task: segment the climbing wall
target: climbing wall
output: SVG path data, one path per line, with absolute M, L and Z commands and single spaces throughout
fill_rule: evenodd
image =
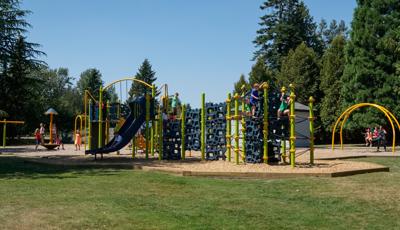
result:
M 185 119 L 185 139 L 185 146 L 186 150 L 193 151 L 199 151 L 201 147 L 200 140 L 201 133 L 200 120 L 200 109 L 188 109 L 186 110 Z
M 217 160 L 221 158 L 225 160 L 226 144 L 226 103 L 206 103 L 205 107 L 206 109 L 206 160 Z
M 276 162 L 280 160 L 281 152 L 281 141 L 289 139 L 289 120 L 287 116 L 282 116 L 279 120 L 277 117 L 277 111 L 280 105 L 280 93 L 277 91 L 270 91 L 268 97 L 268 122 L 269 126 L 268 133 L 268 162 Z M 253 163 L 259 163 L 263 161 L 263 113 L 264 109 L 263 100 L 264 95 L 261 92 L 260 97 L 260 101 L 256 109 L 255 118 L 251 117 L 246 117 L 246 139 L 246 162 Z
M 166 160 L 177 160 L 181 159 L 181 124 L 180 120 L 166 120 L 168 121 L 164 121 L 163 132 L 163 159 Z

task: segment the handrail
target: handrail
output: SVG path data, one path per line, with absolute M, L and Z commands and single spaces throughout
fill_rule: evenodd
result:
M 152 85 L 147 83 L 147 82 L 140 80 L 134 77 L 126 77 L 128 78 L 124 78 L 114 81 L 103 87 L 103 91 L 115 84 L 119 82 L 126 81 L 133 81 L 138 82 L 146 86 L 151 89 L 154 87 Z

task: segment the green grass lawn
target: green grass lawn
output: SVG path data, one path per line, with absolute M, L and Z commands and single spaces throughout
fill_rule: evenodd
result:
M 19 158 L 1 156 L 0 161 L 0 229 L 168 229 L 398 229 L 400 225 L 400 159 L 382 158 L 361 159 L 390 166 L 392 172 L 367 174 L 342 178 L 312 178 L 269 180 L 234 180 L 182 177 L 159 173 L 127 170 L 72 168 L 39 165 L 25 162 Z

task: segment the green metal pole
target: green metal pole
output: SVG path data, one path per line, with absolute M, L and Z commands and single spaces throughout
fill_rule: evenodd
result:
M 98 123 L 99 121 L 98 128 L 99 126 L 98 143 L 98 148 L 101 148 L 102 146 L 102 114 L 103 116 L 102 111 L 103 95 L 102 85 L 101 87 L 100 85 L 99 94 L 99 104 L 98 106 L 99 110 Z
M 296 153 L 295 142 L 296 138 L 295 135 L 295 101 L 296 95 L 295 97 L 294 89 L 293 85 L 289 85 L 291 86 L 290 103 L 290 159 L 291 167 L 294 168 L 295 166 L 295 151 Z
M 88 150 L 91 150 L 91 143 L 92 135 L 91 130 L 92 120 L 91 115 L 92 111 L 91 113 L 92 107 L 91 109 L 92 105 L 92 101 L 90 98 L 89 103 L 89 107 L 88 109 L 89 113 L 88 118 L 89 116 L 88 122 L 89 120 L 88 125 Z
M 205 101 L 205 93 L 202 93 L 201 98 L 202 109 L 201 110 L 201 160 L 205 160 L 205 144 L 206 138 L 205 138 L 206 120 Z
M 186 122 L 185 121 L 185 112 L 186 108 L 185 104 L 182 105 L 181 124 L 181 155 L 182 160 L 185 160 L 185 129 Z
M 161 110 L 159 110 L 159 157 L 158 155 L 160 161 L 161 159 L 162 161 L 163 151 L 163 121 L 164 123 L 163 119 L 163 115 Z
M 263 86 L 264 101 L 264 105 L 263 128 L 263 157 L 264 163 L 268 163 L 268 132 L 269 128 L 268 115 L 269 117 L 268 111 L 269 107 L 268 106 L 268 90 L 269 86 L 266 82 Z
M 107 100 L 106 105 L 106 123 L 107 121 L 106 126 L 106 131 L 105 129 L 107 143 L 109 142 L 109 138 L 110 134 L 109 135 L 110 123 L 111 123 L 110 118 L 111 118 L 110 113 L 110 104 L 109 100 Z M 116 153 L 119 154 L 119 151 Z
M 245 140 L 246 136 L 246 130 L 245 113 L 245 107 L 244 94 L 242 94 L 241 100 L 242 98 L 241 107 L 242 117 L 241 122 L 242 130 L 241 128 L 242 134 L 242 152 L 241 157 L 243 162 L 245 162 L 246 150 L 246 146 L 245 148 L 246 142 Z
M 313 104 L 315 100 L 312 96 L 309 99 L 309 119 L 310 137 L 310 164 L 314 164 L 314 119 Z
M 226 117 L 227 123 L 227 135 L 226 133 L 227 148 L 228 160 L 230 163 L 231 159 L 231 146 L 232 148 L 231 141 L 231 106 L 231 95 L 232 94 L 228 93 L 228 99 L 226 100 L 227 106 L 227 113 Z
M 145 158 L 148 159 L 149 155 L 149 143 L 150 135 L 149 130 L 150 112 L 150 95 L 146 94 L 145 98 L 146 100 L 146 105 L 145 124 L 145 146 L 146 144 L 145 153 Z
M 151 156 L 154 157 L 154 143 L 155 145 L 154 139 L 155 131 L 154 133 L 155 127 L 155 119 L 153 118 L 151 122 L 152 123 L 151 132 Z M 156 95 L 155 89 L 155 85 L 153 83 L 152 88 L 152 99 L 154 99 Z
M 235 111 L 234 115 L 235 123 L 235 137 L 234 135 L 235 143 L 235 150 L 234 148 L 235 154 L 235 160 L 236 164 L 239 164 L 239 104 L 238 99 L 239 101 L 239 95 L 236 93 L 234 97 L 235 101 Z
M 3 128 L 3 148 L 7 147 L 6 146 L 6 119 L 2 120 L 4 121 Z

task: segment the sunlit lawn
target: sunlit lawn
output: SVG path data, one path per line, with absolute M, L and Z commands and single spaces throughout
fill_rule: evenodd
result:
M 222 229 L 398 229 L 400 225 L 400 159 L 388 158 L 370 158 L 361 160 L 374 162 L 389 166 L 392 172 L 367 174 L 342 178 L 313 178 L 270 180 L 228 180 L 172 176 L 167 174 L 129 170 L 84 168 L 68 168 L 27 163 L 18 158 L 1 156 L 0 161 L 0 229 L 46 229 L 51 228 L 76 229 Z

